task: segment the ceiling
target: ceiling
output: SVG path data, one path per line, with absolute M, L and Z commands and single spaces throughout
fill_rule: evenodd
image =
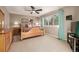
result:
M 37 9 L 41 9 L 43 10 L 38 13 L 40 14 L 35 13 L 31 14 L 30 11 L 25 11 L 25 7 L 26 7 L 27 10 L 31 10 L 31 8 L 29 6 L 6 6 L 6 10 L 7 9 L 9 13 L 14 14 L 25 15 L 34 16 L 38 17 L 47 13 L 58 9 L 62 7 L 60 6 L 33 6 Z

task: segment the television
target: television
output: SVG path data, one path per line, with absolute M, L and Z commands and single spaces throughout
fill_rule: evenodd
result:
M 66 20 L 72 20 L 72 15 L 68 15 L 67 17 L 66 15 Z

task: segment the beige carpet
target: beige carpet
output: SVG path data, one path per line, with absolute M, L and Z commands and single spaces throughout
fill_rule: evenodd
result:
M 9 52 L 71 52 L 71 50 L 69 46 L 66 41 L 59 40 L 55 38 L 48 35 L 44 35 L 46 36 L 34 37 L 36 38 L 25 39 L 25 40 L 12 43 L 11 48 L 10 46 Z

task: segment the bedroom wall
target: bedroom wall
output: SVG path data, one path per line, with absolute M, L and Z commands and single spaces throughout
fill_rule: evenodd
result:
M 65 38 L 67 41 L 67 32 L 71 32 L 71 23 L 75 18 L 75 7 L 71 6 L 67 6 L 69 7 L 65 7 L 63 8 L 64 12 L 64 24 L 65 34 Z M 72 15 L 72 20 L 66 20 L 66 16 L 69 16 L 67 15 Z
M 14 26 L 14 22 L 16 22 L 21 23 L 21 19 L 24 18 L 29 19 L 33 19 L 34 24 L 35 23 L 39 21 L 40 20 L 36 17 L 28 16 L 15 14 L 10 14 L 10 18 L 11 20 L 10 23 L 12 28 Z
M 79 14 L 78 11 L 79 11 L 79 7 L 76 7 L 76 6 L 68 6 L 68 7 L 63 7 L 63 8 L 60 8 L 64 10 L 64 30 L 65 30 L 65 38 L 67 40 L 67 32 L 70 32 L 71 31 L 71 22 L 73 22 L 73 21 L 78 21 L 79 20 Z M 54 28 L 54 30 L 53 30 L 53 26 L 49 28 L 45 28 L 49 30 L 48 32 L 53 34 L 53 32 L 58 33 L 57 28 Z M 53 15 L 57 13 L 57 11 L 54 11 L 44 15 L 42 17 L 46 17 L 51 15 Z M 66 17 L 67 15 L 72 15 L 72 20 L 66 20 Z M 50 30 L 51 29 L 51 30 Z M 56 30 L 55 30 L 56 29 Z
M 65 7 L 63 8 L 64 12 L 64 19 L 66 23 L 65 27 L 66 25 L 67 27 L 67 31 L 70 31 L 71 30 L 70 26 L 71 28 L 71 23 L 75 18 L 75 7 Z M 72 15 L 72 20 L 66 20 L 66 16 L 69 16 L 67 15 Z
M 64 22 L 65 33 L 65 37 L 67 40 L 67 32 L 71 32 L 71 22 L 78 21 L 79 19 L 79 14 L 78 10 L 79 12 L 79 7 L 77 6 L 72 6 L 68 7 L 65 7 L 63 8 L 64 12 L 64 20 L 65 24 Z M 72 15 L 72 20 L 66 20 L 66 16 L 68 15 Z
M 75 19 L 72 21 L 79 21 L 79 6 L 76 6 L 75 11 Z
M 49 26 L 44 26 L 45 31 L 46 29 L 46 34 L 50 34 L 48 35 L 58 38 L 58 27 L 54 25 L 47 25 Z M 46 18 L 48 19 L 45 19 L 49 21 L 51 17 L 52 18 L 54 19 L 54 16 L 57 12 L 57 10 L 56 10 L 54 11 L 53 11 L 41 16 L 40 19 L 42 18 Z
M 0 9 L 3 11 L 4 15 L 4 16 L 5 28 L 8 29 L 10 28 L 10 15 L 4 6 L 0 6 Z

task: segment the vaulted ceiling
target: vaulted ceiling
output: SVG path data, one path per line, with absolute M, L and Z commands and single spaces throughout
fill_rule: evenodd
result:
M 30 6 L 6 6 L 6 10 L 7 9 L 9 13 L 14 14 L 25 15 L 34 16 L 38 17 L 47 13 L 58 9 L 63 7 L 59 6 L 33 6 L 37 9 L 42 9 L 42 11 L 39 11 L 39 14 L 35 13 L 32 13 L 31 15 L 30 11 L 25 11 L 25 7 L 27 10 L 31 10 Z

